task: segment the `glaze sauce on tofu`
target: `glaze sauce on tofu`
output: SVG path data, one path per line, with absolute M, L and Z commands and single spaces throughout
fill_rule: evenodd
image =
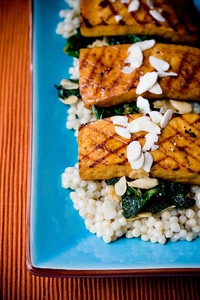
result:
M 158 149 L 150 152 L 153 158 L 153 164 L 150 171 L 150 176 L 167 180 L 196 185 L 200 185 L 200 115 L 196 114 L 185 114 L 181 115 L 174 115 L 166 127 L 162 130 L 157 143 Z M 145 141 L 145 136 L 146 132 L 142 131 L 137 133 L 132 133 L 130 139 L 123 138 L 116 133 L 115 126 L 110 118 L 106 118 L 88 123 L 80 126 L 78 137 L 79 161 L 79 171 L 82 180 L 100 180 L 109 179 L 115 177 L 129 176 L 134 173 L 127 158 L 127 146 L 133 141 L 139 141 L 143 148 Z M 142 116 L 141 114 L 127 115 L 129 122 Z M 136 179 L 138 174 L 135 173 Z
M 122 70 L 126 65 L 125 61 L 128 56 L 128 50 L 131 45 L 120 45 L 101 47 L 86 49 L 81 49 L 80 54 L 80 65 L 79 63 L 80 78 L 79 82 L 80 86 L 80 91 L 85 107 L 89 108 L 94 105 L 107 107 L 134 101 L 139 95 L 135 93 L 140 79 L 145 73 L 155 71 L 149 61 L 149 56 L 154 56 L 169 63 L 170 67 L 169 72 L 175 72 L 177 76 L 158 77 L 158 82 L 162 90 L 162 94 L 157 94 L 147 91 L 141 95 L 149 99 L 164 99 L 187 100 L 200 100 L 200 49 L 194 47 L 169 44 L 155 44 L 155 46 L 147 50 L 143 51 L 143 62 L 141 66 L 135 69 L 132 73 L 128 74 L 123 73 Z
M 140 0 L 139 7 L 133 11 L 129 11 L 129 7 L 130 3 L 123 3 L 119 0 L 114 1 L 108 0 L 82 0 L 80 5 L 81 13 L 81 32 L 83 36 L 91 37 L 111 35 L 126 35 L 130 34 L 143 35 L 156 35 L 166 39 L 170 39 L 171 41 L 186 44 L 195 44 L 198 38 L 198 28 L 196 24 L 193 3 L 188 0 L 168 0 L 170 1 L 162 0 L 157 0 L 153 1 L 153 5 L 148 5 L 148 1 L 144 0 Z M 154 17 L 151 13 L 152 10 L 156 10 L 163 17 L 160 19 Z M 115 16 L 121 16 L 118 18 Z

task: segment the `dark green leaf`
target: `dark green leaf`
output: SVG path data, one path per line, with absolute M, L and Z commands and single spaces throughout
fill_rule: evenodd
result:
M 132 44 L 138 42 L 140 42 L 146 40 L 155 39 L 157 43 L 158 42 L 161 43 L 168 42 L 168 41 L 162 38 L 157 37 L 159 36 L 147 35 L 128 35 L 124 36 L 109 36 L 108 38 L 108 42 L 110 45 L 125 44 Z
M 125 218 L 129 219 L 133 217 L 141 210 L 145 203 L 145 199 L 143 199 L 142 195 L 135 189 L 133 187 L 129 187 L 128 185 L 126 193 L 122 196 L 122 203 L 123 213 L 122 213 Z
M 65 47 L 63 50 L 65 53 L 73 57 L 79 58 L 80 50 L 82 48 L 86 48 L 88 45 L 93 43 L 97 38 L 95 37 L 85 37 L 81 35 L 80 30 L 78 27 L 77 32 L 77 33 L 67 39 L 67 42 Z M 154 39 L 157 41 L 155 42 L 160 42 L 164 43 L 165 42 L 170 42 L 168 41 L 163 39 L 155 36 L 148 35 L 140 36 L 132 35 L 129 35 L 125 36 L 110 36 L 106 38 L 108 38 L 108 42 L 110 45 L 125 44 L 131 44 L 149 39 Z M 104 37 L 99 37 L 99 39 L 103 38 Z
M 175 204 L 176 208 L 181 209 L 186 209 L 190 208 L 195 205 L 195 202 L 197 202 L 193 199 L 188 197 L 184 197 L 186 196 L 182 194 L 179 194 L 173 197 L 174 206 Z
M 81 35 L 80 30 L 81 29 L 77 29 L 77 33 L 67 39 L 67 42 L 65 47 L 63 50 L 65 53 L 73 57 L 79 58 L 80 50 L 82 48 L 86 48 L 87 46 L 88 45 L 93 43 L 96 39 L 97 38 L 88 38 Z
M 129 104 L 124 104 L 107 108 L 105 107 L 100 107 L 93 105 L 92 110 L 93 108 L 93 112 L 96 118 L 96 119 L 100 119 L 109 117 L 119 115 L 131 114 L 136 113 L 140 110 L 139 109 L 135 104 L 135 102 L 133 102 Z
M 74 95 L 78 97 L 79 98 L 81 97 L 80 92 L 78 87 L 78 89 L 74 89 L 68 90 L 61 86 L 62 85 L 57 86 L 59 85 L 55 85 L 56 90 L 57 88 L 58 94 L 58 98 L 65 99 L 69 97 L 70 95 Z M 78 80 L 70 80 L 74 83 L 78 83 Z
M 123 216 L 128 219 L 132 218 L 139 212 L 150 212 L 153 214 L 159 213 L 159 212 L 172 206 L 174 206 L 179 209 L 186 209 L 191 207 L 195 205 L 195 200 L 188 197 L 187 196 L 191 186 L 175 182 L 170 182 L 161 180 L 157 186 L 151 189 L 147 190 L 141 190 L 141 193 L 138 192 L 137 189 L 127 186 L 126 193 L 122 196 L 122 200 Z M 106 182 L 109 184 L 115 184 L 120 178 L 114 178 Z
M 118 182 L 120 178 L 116 177 L 117 178 L 114 178 L 106 180 L 106 183 L 109 185 L 116 185 L 114 184 Z

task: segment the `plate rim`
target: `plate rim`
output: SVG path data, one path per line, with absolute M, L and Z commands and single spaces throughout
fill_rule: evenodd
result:
M 44 277 L 64 277 L 71 278 L 69 277 L 80 278 L 117 277 L 124 277 L 147 276 L 162 276 L 185 275 L 196 276 L 200 274 L 200 267 L 188 268 L 171 268 L 173 267 L 165 268 L 158 268 L 126 269 L 79 269 L 68 269 L 46 268 L 42 268 L 34 266 L 31 260 L 31 217 L 32 183 L 32 158 L 33 136 L 33 66 L 33 21 L 34 17 L 33 0 L 29 0 L 29 40 L 30 50 L 29 48 L 30 66 L 29 72 L 30 80 L 29 87 L 30 91 L 29 100 L 30 100 L 29 115 L 29 139 L 28 154 L 27 177 L 27 197 L 26 220 L 26 265 L 29 272 L 33 275 Z

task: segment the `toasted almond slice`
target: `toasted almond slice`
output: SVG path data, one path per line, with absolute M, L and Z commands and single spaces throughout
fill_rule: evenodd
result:
M 126 74 L 130 74 L 137 68 L 135 67 L 124 66 L 122 70 L 120 71 Z
M 141 146 L 139 141 L 132 141 L 127 147 L 127 158 L 130 163 L 130 161 L 134 161 L 138 160 L 141 154 Z
M 162 114 L 160 112 L 156 111 L 151 111 L 149 114 L 151 118 L 153 123 L 157 124 L 160 123 L 162 116 Z
M 156 41 L 153 39 L 149 40 L 146 40 L 141 42 L 137 42 L 130 46 L 128 50 L 128 52 L 131 52 L 132 48 L 135 46 L 141 47 L 139 48 L 143 51 L 151 48 L 155 45 Z
M 117 216 L 117 212 L 115 208 L 115 204 L 111 201 L 109 200 L 105 200 L 103 203 L 103 213 L 106 220 L 110 220 L 115 218 Z
M 127 183 L 130 187 L 134 187 L 144 189 L 149 189 L 154 187 L 158 185 L 159 183 L 157 179 L 155 178 L 140 178 L 142 179 L 137 179 L 131 182 L 127 182 Z
M 154 56 L 150 56 L 149 59 L 150 64 L 158 71 L 166 71 L 168 70 L 170 66 L 169 63 L 168 63 L 165 61 Z
M 60 83 L 60 84 L 63 88 L 67 90 L 74 89 L 78 89 L 79 87 L 80 86 L 76 83 L 73 83 L 73 82 L 67 79 L 62 79 Z
M 155 151 L 155 150 L 159 149 L 159 145 L 156 145 L 154 144 L 151 149 L 151 151 Z
M 105 46 L 109 46 L 109 43 L 107 42 L 105 37 L 104 36 L 103 40 L 98 40 L 100 39 L 95 40 L 92 44 L 87 46 L 88 48 L 101 47 Z
M 188 103 L 183 101 L 169 100 L 170 103 L 180 114 L 189 113 L 192 111 L 192 106 Z
M 168 111 L 166 110 L 171 109 L 173 113 L 176 113 L 177 111 L 171 104 L 169 100 L 162 100 L 162 103 L 165 111 Z
M 145 114 L 150 112 L 150 106 L 149 101 L 141 96 L 140 95 L 137 99 L 136 104 L 138 108 L 139 106 L 140 112 L 140 113 L 144 113 Z
M 143 61 L 143 55 L 142 50 L 137 46 L 133 46 L 131 50 L 129 56 L 126 58 L 125 63 L 130 63 L 130 67 L 134 67 L 137 68 L 141 66 Z
M 58 99 L 63 103 L 69 105 L 76 103 L 78 101 L 78 97 L 74 95 L 73 95 L 69 96 L 69 97 L 64 99 L 60 98 Z
M 125 127 L 129 126 L 128 125 L 128 118 L 125 116 L 113 116 L 112 118 L 111 116 L 111 121 L 112 119 L 113 124 L 117 125 L 121 125 Z
M 117 195 L 122 196 L 126 191 L 127 186 L 126 181 L 126 177 L 124 176 L 122 177 L 121 177 L 117 183 L 116 183 L 114 187 L 115 187 L 115 191 Z
M 156 72 L 147 72 L 144 76 L 140 77 L 139 83 L 136 89 L 136 94 L 140 95 L 145 92 L 152 88 L 156 82 L 158 76 Z
M 157 71 L 158 77 L 174 76 L 178 76 L 178 74 L 174 72 L 169 72 L 159 71 L 158 73 Z
M 143 119 L 145 117 L 142 117 L 134 120 L 128 125 L 128 129 L 130 133 L 134 133 L 142 131 L 151 132 L 151 133 L 160 134 L 160 127 L 154 123 L 150 121 Z
M 129 4 L 128 11 L 129 12 L 137 11 L 139 9 L 140 3 L 138 0 L 134 0 Z
M 122 21 L 123 16 L 119 15 L 115 15 L 115 19 L 118 23 L 121 19 Z
M 152 0 L 146 0 L 146 2 L 150 9 L 154 9 L 154 6 Z
M 158 94 L 158 95 L 162 94 L 162 90 L 159 84 L 157 83 L 155 83 L 153 87 L 149 89 L 149 93 L 150 92 L 154 94 Z
M 144 163 L 142 167 L 146 172 L 150 172 L 151 167 L 153 162 L 153 158 L 151 154 L 152 153 L 146 152 L 144 154 Z
M 149 177 L 149 173 L 145 171 L 141 168 L 137 170 L 131 170 L 129 174 L 128 173 L 129 178 L 134 179 Z
M 165 19 L 158 11 L 154 10 L 150 10 L 149 12 L 153 18 L 161 22 L 165 22 Z
M 163 104 L 161 100 L 156 100 L 158 101 L 154 101 L 153 104 L 154 108 L 159 109 L 163 106 Z
M 137 213 L 132 219 L 131 217 L 132 222 L 134 220 L 142 219 L 140 218 L 144 218 L 147 217 L 145 218 L 152 216 L 152 213 L 148 212 L 143 212 L 141 213 Z
M 132 170 L 133 169 L 139 169 L 143 167 L 144 161 L 144 155 L 142 152 L 140 156 L 136 161 L 132 161 L 130 162 Z
M 128 129 L 126 128 L 121 127 L 117 126 L 115 126 L 115 132 L 119 135 L 124 138 L 129 139 L 131 138 L 131 135 Z
M 153 147 L 154 143 L 156 143 L 158 140 L 158 136 L 157 134 L 149 133 L 145 136 L 146 141 L 144 147 L 143 145 L 142 151 L 147 151 L 151 149 Z
M 165 113 L 160 122 L 160 124 L 161 128 L 165 128 L 169 122 L 171 120 L 172 116 L 173 113 L 171 109 L 168 109 Z

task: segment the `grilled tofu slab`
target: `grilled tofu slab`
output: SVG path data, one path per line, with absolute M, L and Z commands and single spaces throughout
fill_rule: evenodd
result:
M 124 3 L 120 0 L 110 1 L 112 0 L 82 0 L 80 5 L 81 13 L 81 31 L 82 35 L 89 37 L 93 36 L 94 37 L 98 36 L 138 34 L 141 35 L 155 35 L 177 42 L 185 44 L 195 44 L 198 38 L 198 28 L 194 21 L 195 17 L 194 8 L 191 0 L 170 0 L 169 1 L 163 0 L 154 0 L 152 9 L 148 3 L 150 1 L 140 0 L 140 6 L 136 11 L 128 12 L 129 3 Z M 162 17 L 161 21 L 157 18 L 153 17 L 150 12 L 153 10 L 160 11 Z
M 162 94 L 155 94 L 147 91 L 141 95 L 150 99 L 166 99 L 189 100 L 200 100 L 200 49 L 194 47 L 170 44 L 158 44 L 147 50 L 143 51 L 143 61 L 142 65 L 130 74 L 123 73 L 122 70 L 126 65 L 125 61 L 129 54 L 128 50 L 131 45 L 120 45 L 101 47 L 86 49 L 81 49 L 80 54 L 80 62 L 79 66 L 80 76 L 79 82 L 81 95 L 84 102 L 85 107 L 90 107 L 94 105 L 107 107 L 130 102 L 136 100 L 139 95 L 136 92 L 140 77 L 149 72 L 157 71 L 151 65 L 149 61 L 149 56 L 154 56 L 167 62 L 171 65 L 168 72 L 174 72 L 179 76 L 173 76 L 159 77 L 158 80 L 162 90 Z
M 146 132 L 140 132 L 132 134 L 130 139 L 123 138 L 115 132 L 115 126 L 110 118 L 106 118 L 89 123 L 80 126 L 78 135 L 79 163 L 79 169 L 81 180 L 102 180 L 117 177 L 127 176 L 132 178 L 136 178 L 140 177 L 139 170 L 133 170 L 127 159 L 127 148 L 128 144 L 135 140 L 140 141 L 142 148 L 144 144 Z M 180 182 L 189 184 L 200 185 L 200 115 L 196 114 L 184 114 L 182 115 L 174 115 L 164 130 L 162 130 L 157 143 L 158 149 L 150 152 L 153 157 L 153 164 L 150 171 L 150 176 L 167 180 Z M 142 116 L 141 114 L 127 115 L 129 122 L 135 119 Z

